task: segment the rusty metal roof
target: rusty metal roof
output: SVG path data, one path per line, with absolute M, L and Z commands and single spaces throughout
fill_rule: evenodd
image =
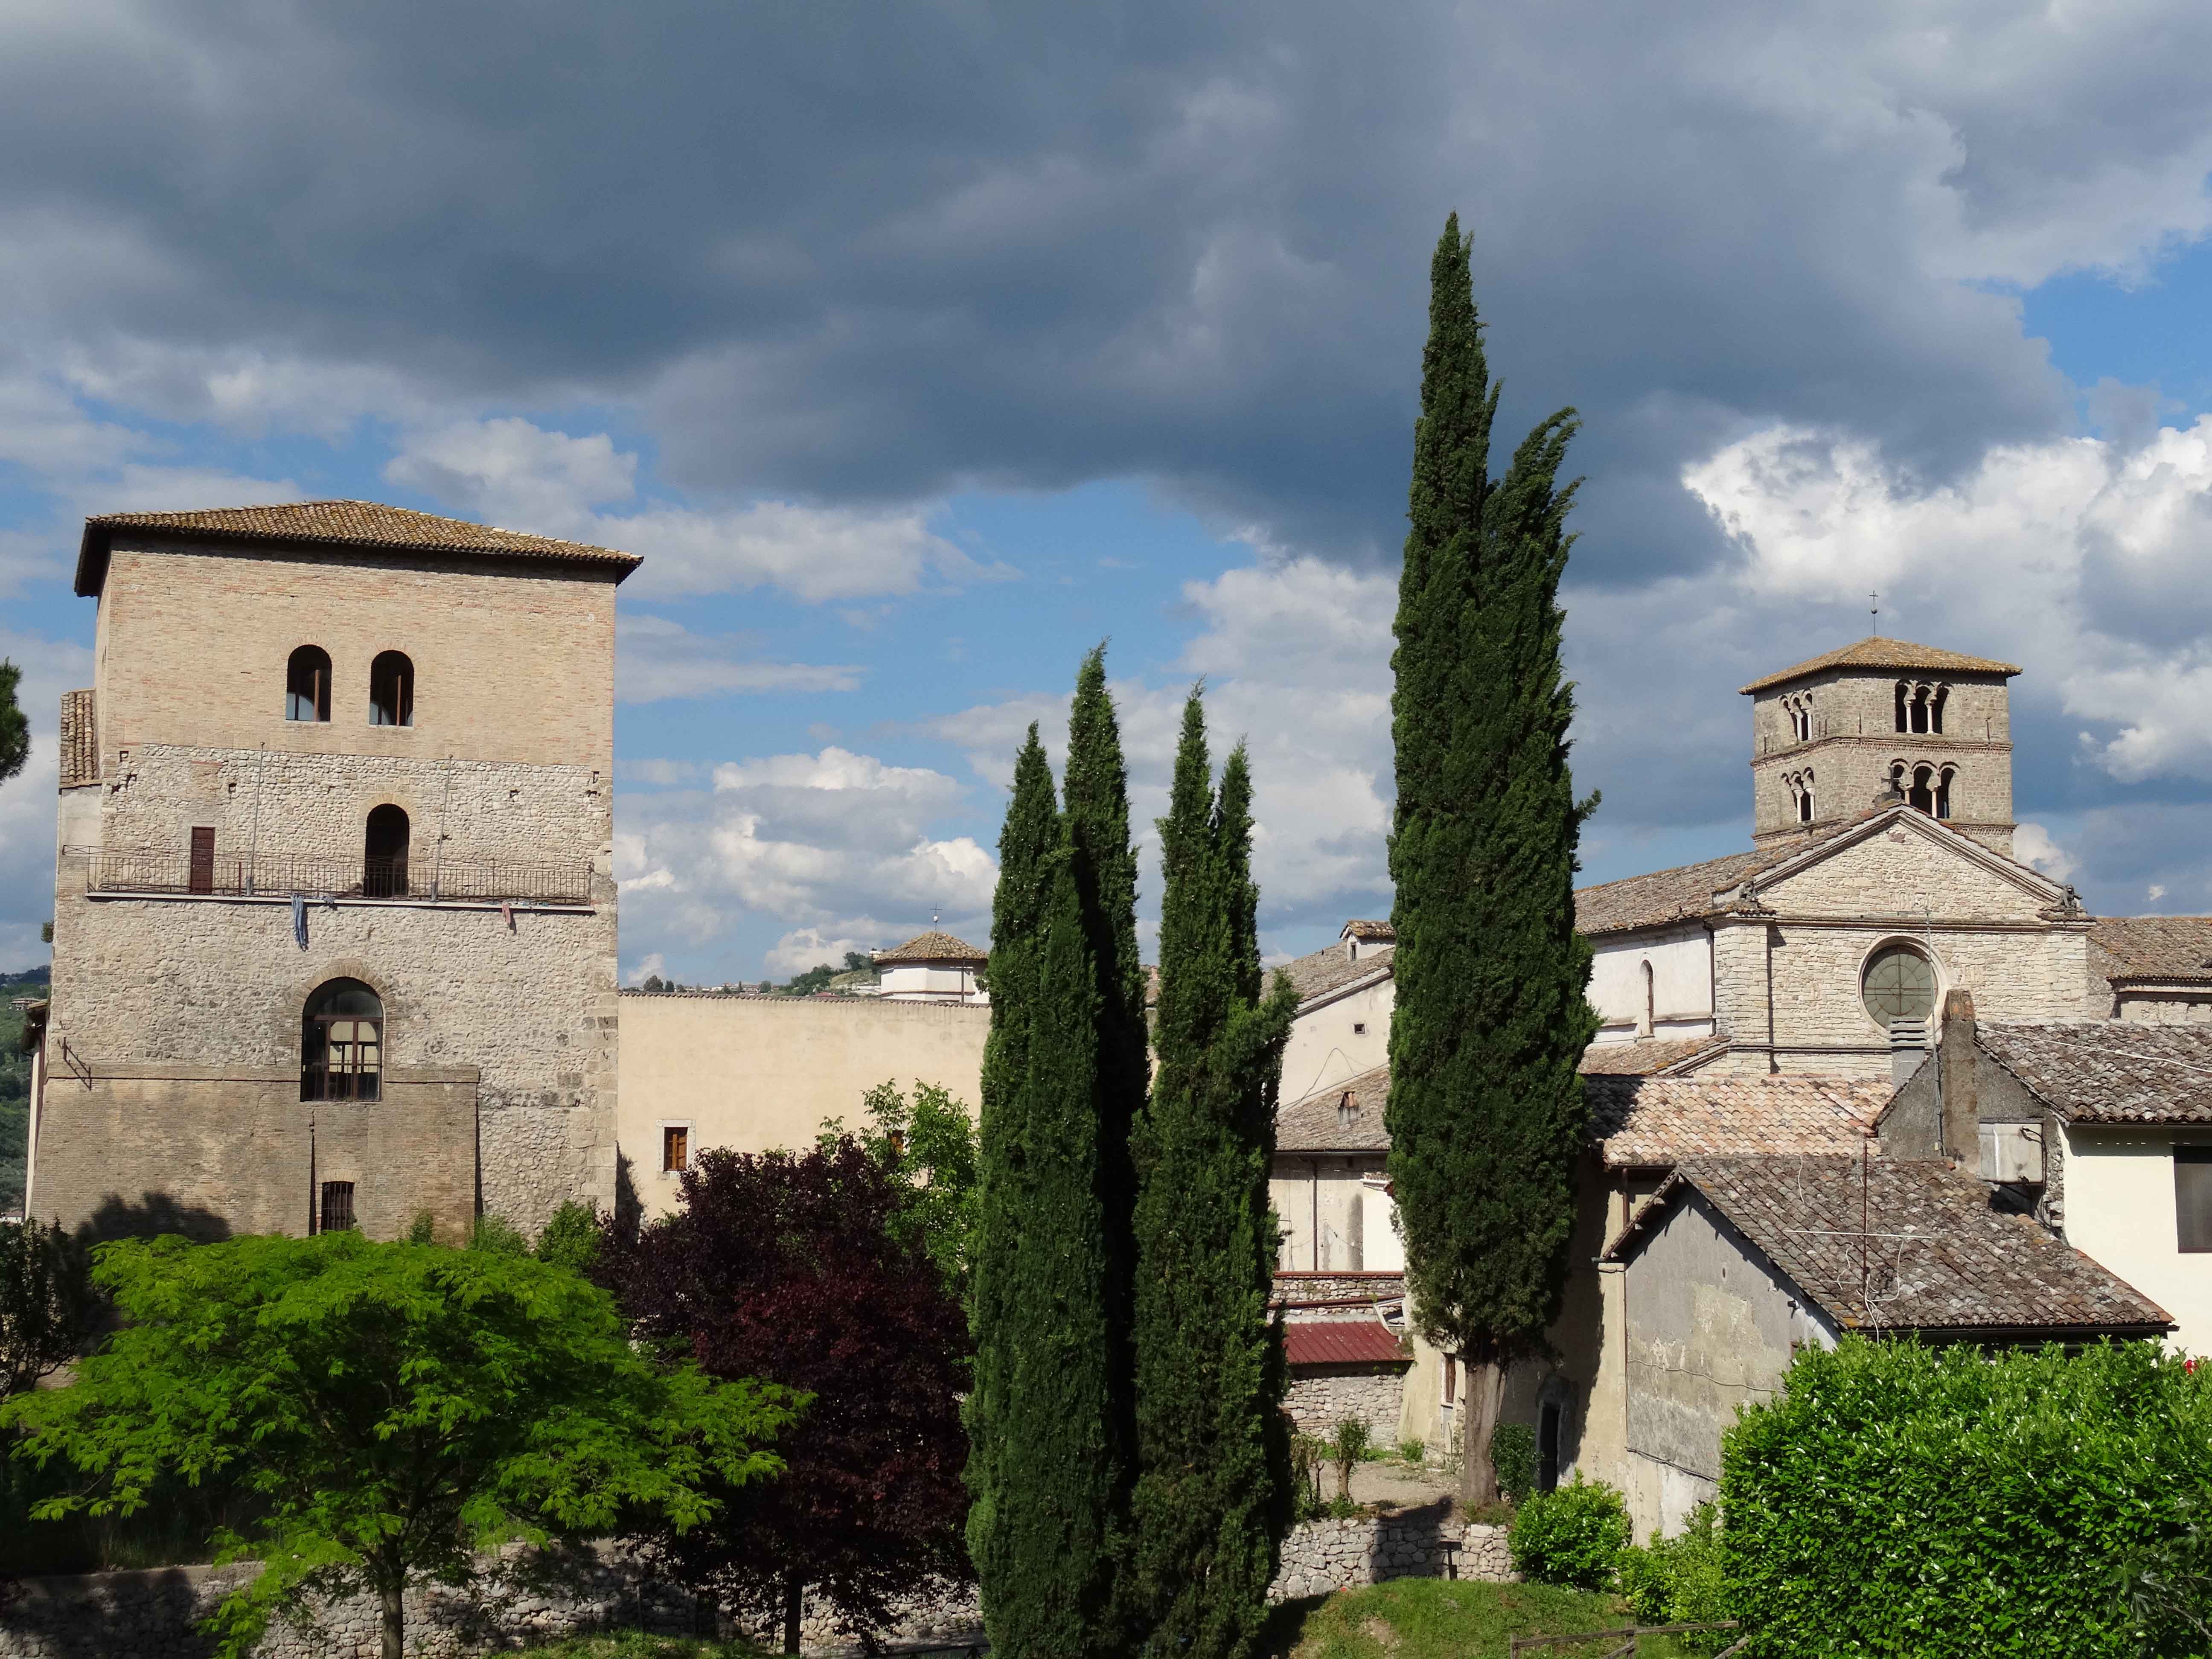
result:
M 1285 1356 L 1289 1365 L 1405 1364 L 1411 1358 L 1404 1343 L 1376 1316 L 1293 1320 L 1285 1325 Z

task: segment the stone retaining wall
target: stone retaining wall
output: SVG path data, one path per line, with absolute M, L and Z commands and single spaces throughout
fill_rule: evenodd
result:
M 1280 1569 L 1268 1592 L 1269 1601 L 1293 1600 L 1402 1577 L 1425 1577 L 1510 1582 L 1516 1580 L 1503 1527 L 1462 1524 L 1441 1518 L 1438 1507 L 1379 1516 L 1318 1520 L 1299 1524 L 1285 1540 Z
M 1395 1447 L 1400 1437 L 1404 1377 L 1402 1369 L 1377 1374 L 1293 1376 L 1284 1404 L 1301 1431 L 1324 1438 L 1331 1437 L 1336 1422 L 1346 1417 L 1358 1417 L 1369 1424 L 1372 1443 L 1378 1448 Z
M 0 1582 L 0 1659 L 206 1659 L 215 1646 L 196 1626 L 256 1568 L 191 1566 Z M 573 1583 L 559 1590 L 505 1586 L 474 1597 L 435 1585 L 408 1593 L 405 1603 L 408 1654 L 430 1659 L 503 1652 L 584 1632 L 617 1629 L 682 1635 L 738 1633 L 708 1607 L 675 1585 L 643 1577 L 631 1562 L 611 1554 L 584 1565 Z M 376 1659 L 381 1651 L 379 1612 L 373 1597 L 362 1595 L 323 1607 L 310 1630 L 276 1624 L 256 1650 L 257 1659 Z M 937 1601 L 918 1602 L 882 1641 L 882 1652 L 916 1651 L 981 1642 L 981 1622 L 972 1589 Z M 823 1610 L 809 1607 L 803 1622 L 805 1650 L 812 1656 L 845 1656 L 860 1650 Z

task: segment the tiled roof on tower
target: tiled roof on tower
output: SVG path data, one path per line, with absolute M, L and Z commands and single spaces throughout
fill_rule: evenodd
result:
M 75 581 L 79 596 L 96 596 L 104 580 L 111 539 L 117 531 L 229 543 L 343 546 L 406 552 L 459 554 L 598 566 L 625 575 L 642 561 L 635 555 L 585 544 L 501 529 L 374 502 L 337 500 L 190 511 L 126 512 L 88 518 Z
M 1942 672 L 2017 675 L 2023 671 L 2015 665 L 1876 635 L 1763 677 L 1741 688 L 1745 696 L 1830 669 L 1855 667 L 1883 670 L 1923 670 Z
M 987 961 L 987 953 L 948 933 L 932 929 L 894 948 L 873 952 L 873 960 L 879 963 L 963 963 L 980 964 Z

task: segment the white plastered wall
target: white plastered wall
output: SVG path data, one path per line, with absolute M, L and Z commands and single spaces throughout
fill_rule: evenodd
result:
M 1607 939 L 1597 943 L 1588 997 L 1602 1021 L 1597 1042 L 1626 1042 L 1643 1036 L 1680 1038 L 1710 1035 L 1714 1028 L 1711 937 L 1702 926 Z M 1644 969 L 1651 969 L 1648 1007 Z
M 2066 1240 L 2165 1309 L 2179 1327 L 2168 1346 L 2193 1355 L 2212 1355 L 2212 1254 L 2185 1254 L 2179 1250 L 2172 1152 L 2176 1141 L 2203 1143 L 2212 1139 L 2204 1131 L 2143 1126 L 2061 1126 Z
M 1316 1002 L 1297 1017 L 1285 1048 L 1281 1076 L 1281 1101 L 1290 1103 L 1387 1062 L 1389 1022 L 1395 999 L 1395 981 L 1386 974 L 1376 980 Z

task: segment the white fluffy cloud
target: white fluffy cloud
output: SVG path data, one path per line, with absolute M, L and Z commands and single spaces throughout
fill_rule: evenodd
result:
M 1850 599 L 1879 589 L 1901 635 L 2016 661 L 2029 671 L 2018 690 L 2030 702 L 2050 697 L 2076 722 L 2082 758 L 2124 783 L 2164 776 L 2212 779 L 2212 416 L 2184 428 L 2162 428 L 2136 448 L 2089 437 L 1996 447 L 1958 482 L 1927 489 L 1885 462 L 1863 441 L 1780 428 L 1726 447 L 1685 474 L 1685 483 L 1729 532 L 1746 556 L 1740 579 L 1752 593 L 1768 599 Z
M 82 647 L 0 629 L 0 659 L 11 660 L 22 672 L 17 700 L 31 726 L 32 752 L 22 773 L 0 786 L 0 969 L 16 971 L 46 959 L 46 946 L 40 940 L 40 928 L 52 915 L 59 703 L 63 692 L 91 684 L 92 653 Z
M 810 602 L 911 592 L 933 580 L 952 583 L 1004 578 L 1012 572 L 978 562 L 928 527 L 931 505 L 881 508 L 819 507 L 771 499 L 720 510 L 701 510 L 651 501 L 619 514 L 600 510 L 635 498 L 637 455 L 617 450 L 606 433 L 575 437 L 514 417 L 454 422 L 410 435 L 384 471 L 390 483 L 423 493 L 467 515 L 517 528 L 622 548 L 647 560 L 627 586 L 631 596 L 651 599 L 775 587 Z
M 786 924 L 787 937 L 765 960 L 771 969 L 792 968 L 793 950 L 816 950 L 815 940 L 840 940 L 830 958 L 811 955 L 796 968 L 907 937 L 936 915 L 955 928 L 985 929 L 997 869 L 992 855 L 971 836 L 945 833 L 937 826 L 964 808 L 966 791 L 957 781 L 924 768 L 890 766 L 874 757 L 830 745 L 816 753 L 769 756 L 717 766 L 711 791 L 675 789 L 618 797 L 616 867 L 623 896 L 625 924 L 655 938 L 666 932 L 698 945 L 714 939 L 738 909 L 758 913 Z

